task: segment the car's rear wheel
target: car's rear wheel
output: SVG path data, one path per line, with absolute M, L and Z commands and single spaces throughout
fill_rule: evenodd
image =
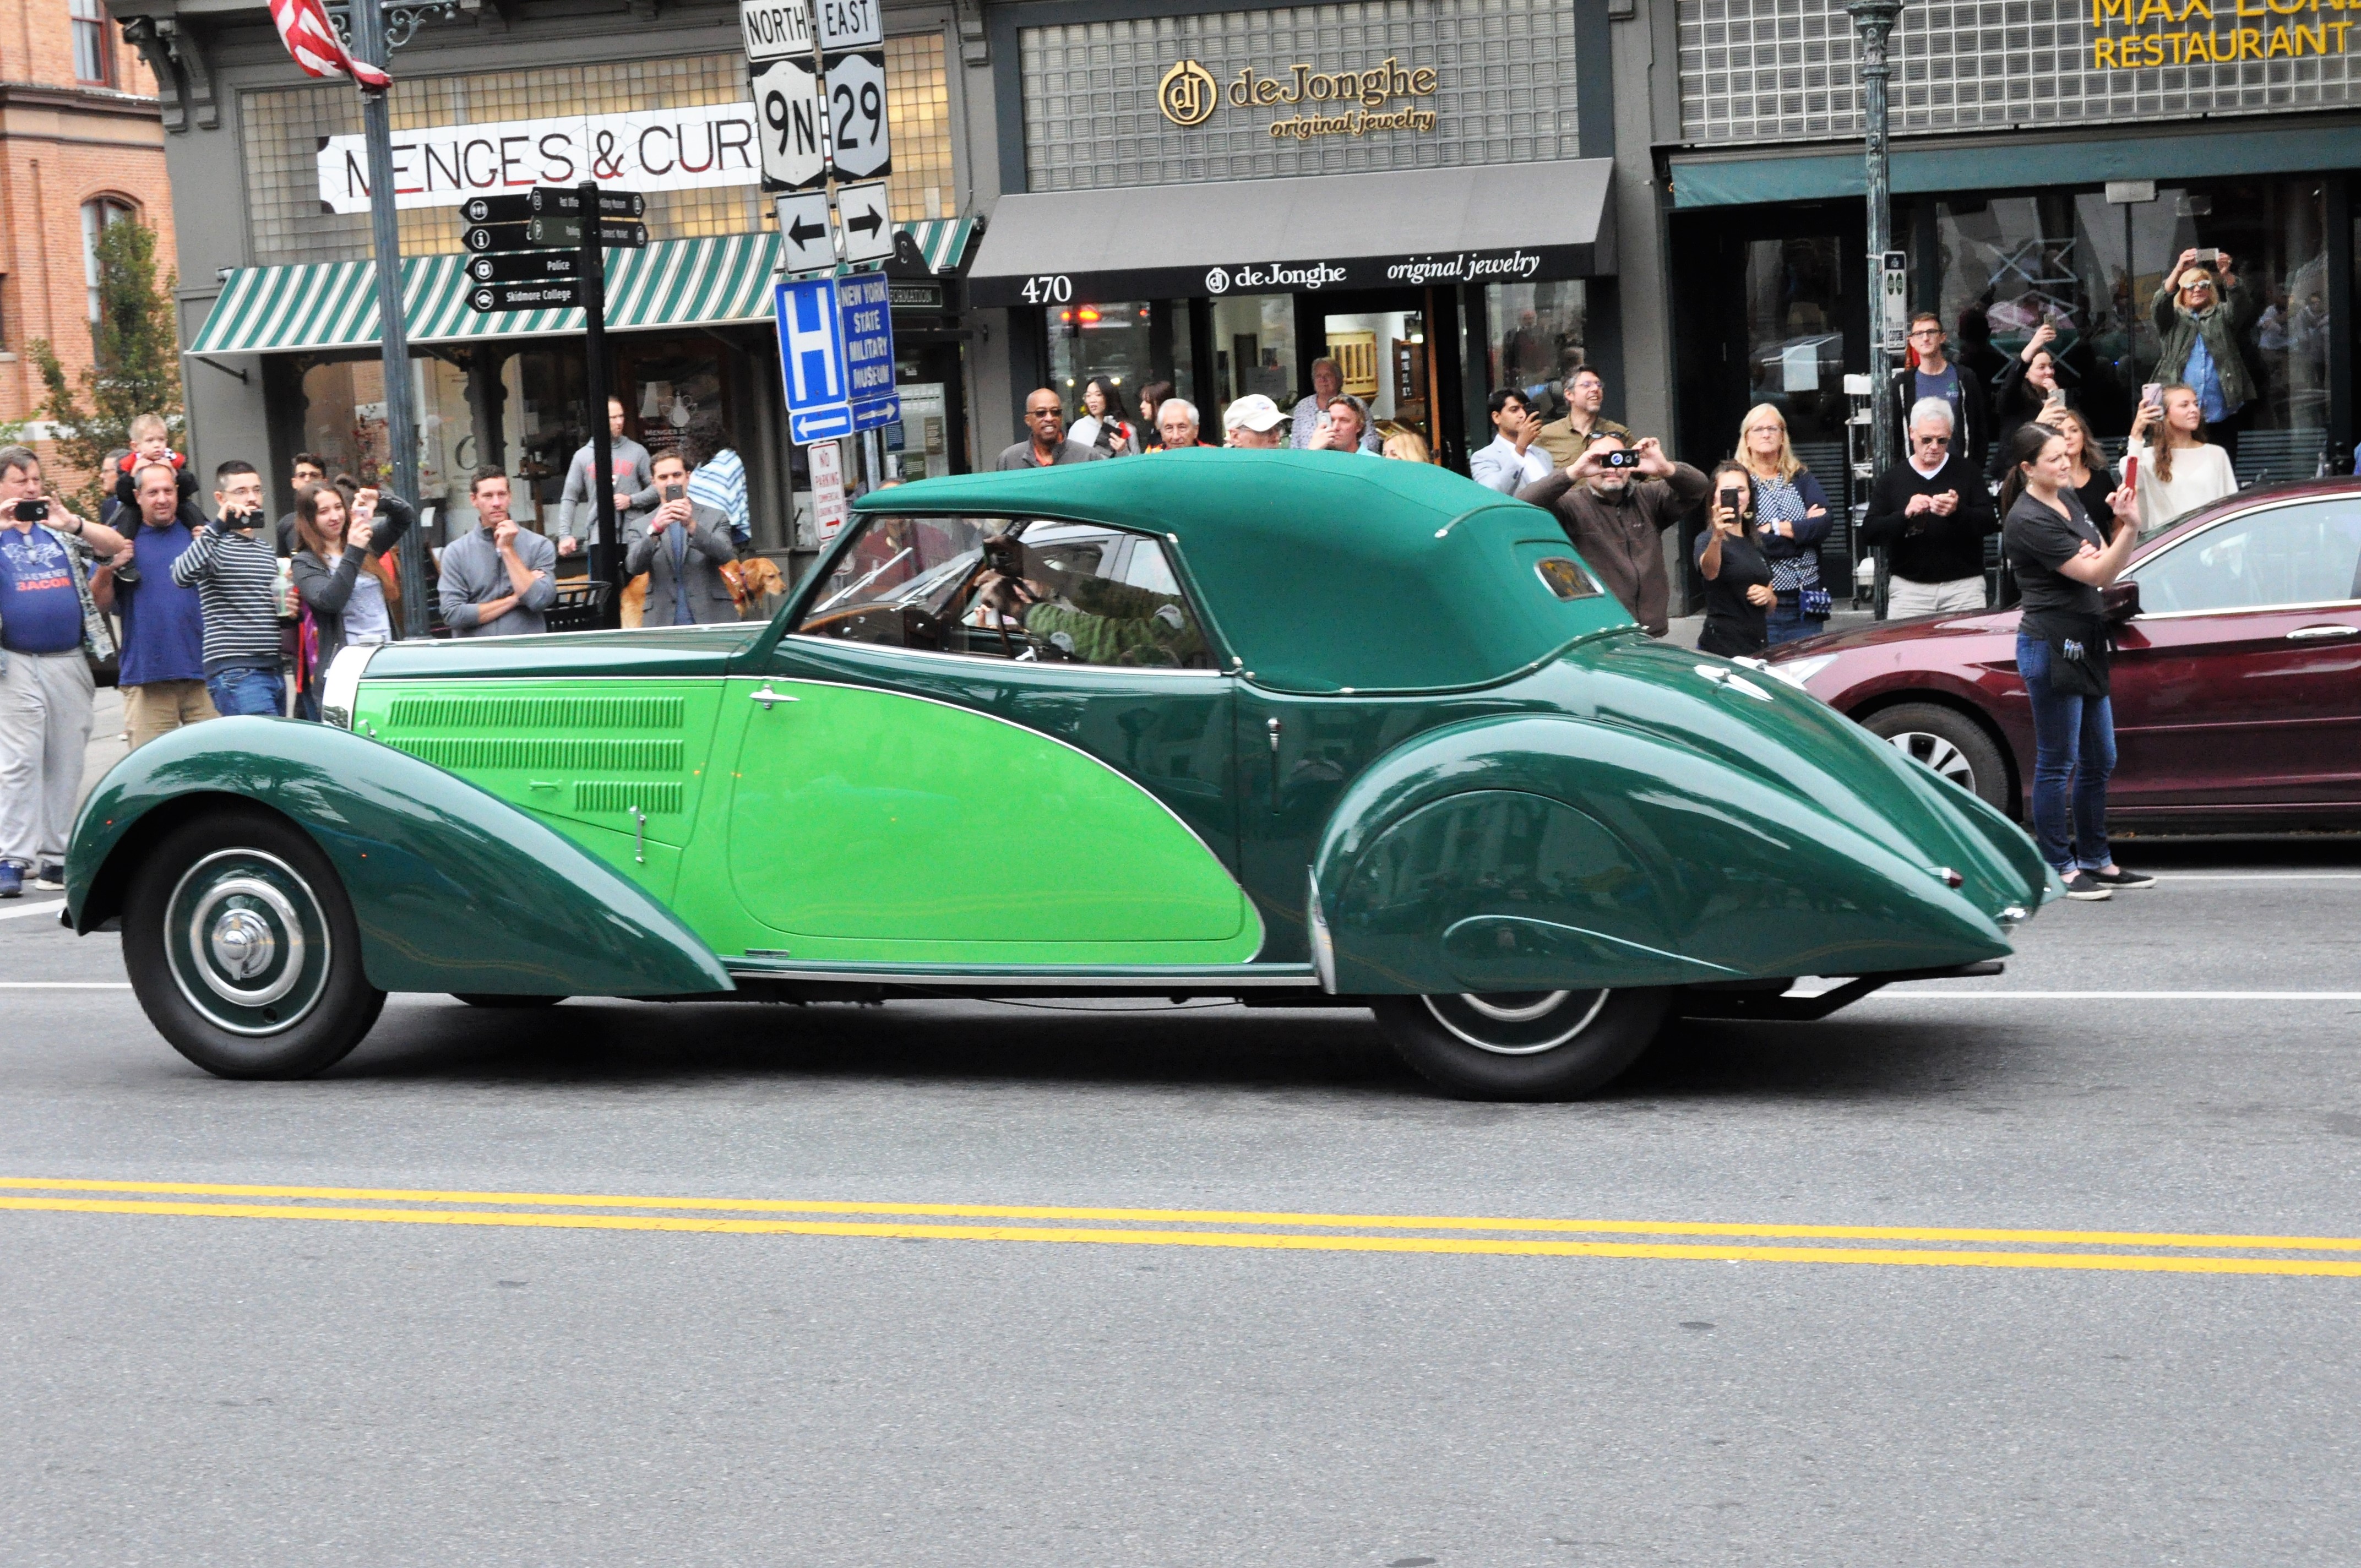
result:
M 207 812 L 173 828 L 146 857 L 126 890 L 122 929 L 124 954 L 133 988 L 151 1023 L 178 1051 L 208 1072 L 230 1079 L 297 1079 L 315 1074 L 345 1057 L 369 1031 L 386 999 L 365 975 L 357 922 L 333 867 L 310 837 L 280 817 L 249 807 Z
M 1949 707 L 1929 703 L 1908 703 L 1883 709 L 1863 720 L 1865 729 L 1999 810 L 2007 811 L 2010 807 L 2006 764 L 2000 749 L 1989 733 L 1972 719 Z
M 1670 993 L 1663 988 L 1381 997 L 1372 1000 L 1379 1025 L 1406 1063 L 1440 1089 L 1463 1098 L 1511 1101 L 1560 1101 L 1595 1092 L 1626 1069 L 1650 1045 L 1666 1014 Z

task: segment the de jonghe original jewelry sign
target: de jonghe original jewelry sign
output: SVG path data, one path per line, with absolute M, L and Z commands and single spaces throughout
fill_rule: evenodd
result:
M 1183 297 L 1521 281 L 1588 275 L 1598 268 L 1598 246 L 1467 250 L 1387 251 L 1273 258 L 1267 254 L 1166 261 L 1144 266 L 1103 263 L 1020 276 L 974 275 L 970 296 L 978 306 L 1060 305 L 1080 299 Z M 1443 84 L 1439 71 L 1389 56 L 1361 70 L 1333 70 L 1312 61 L 1242 66 L 1223 81 L 1194 57 L 1175 60 L 1156 83 L 1155 104 L 1163 120 L 1183 134 L 1249 116 L 1272 141 L 1309 143 L 1326 138 L 1423 138 L 1438 129 L 1435 96 Z M 1082 212 L 1104 201 L 1143 196 L 1179 206 L 1210 187 L 1180 184 L 1130 191 L 1074 192 L 1056 197 Z M 1392 173 L 1378 171 L 1288 177 L 1272 184 L 1375 182 L 1379 195 Z M 1221 184 L 1229 200 L 1252 202 L 1258 180 Z

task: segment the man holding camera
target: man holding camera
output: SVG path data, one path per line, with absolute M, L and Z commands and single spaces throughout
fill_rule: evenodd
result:
M 126 558 L 120 554 L 101 570 L 124 630 L 118 686 L 123 691 L 131 747 L 135 749 L 170 730 L 218 717 L 206 689 L 203 645 L 204 620 L 200 591 L 172 581 L 172 570 L 194 543 L 195 533 L 182 518 L 172 467 L 166 463 L 150 463 L 134 470 L 134 499 L 140 519 Z M 110 596 L 101 593 L 102 609 Z
M 437 598 L 446 624 L 460 637 L 538 633 L 545 629 L 544 612 L 555 600 L 556 551 L 547 538 L 522 530 L 509 515 L 511 499 L 509 479 L 501 468 L 489 466 L 475 469 L 470 481 L 470 500 L 478 512 L 478 526 L 446 546 L 441 563 Z
M 215 520 L 196 532 L 188 549 L 173 563 L 169 576 L 176 586 L 196 588 L 202 608 L 203 671 L 207 693 L 219 716 L 281 716 L 287 711 L 279 627 L 278 554 L 268 531 L 261 477 L 252 464 L 232 458 L 216 469 Z
M 1577 553 L 1601 582 L 1652 636 L 1664 636 L 1669 626 L 1669 579 L 1661 535 L 1706 498 L 1711 480 L 1696 467 L 1668 460 L 1654 437 L 1644 438 L 1629 446 L 1619 437 L 1600 434 L 1571 464 L 1517 492 L 1518 499 L 1553 509 Z
M 659 502 L 650 511 L 634 513 L 624 528 L 626 577 L 649 575 L 644 626 L 688 625 L 738 620 L 737 604 L 720 567 L 738 557 L 727 513 L 687 497 L 687 465 L 680 455 L 671 452 L 653 460 L 652 483 Z
M 126 543 L 115 531 L 77 517 L 44 488 L 38 455 L 22 445 L 0 446 L 0 898 L 20 897 L 27 872 L 40 888 L 61 888 L 65 845 L 78 801 L 95 686 L 90 663 L 111 655 L 115 647 L 90 583 L 93 560 L 119 555 Z

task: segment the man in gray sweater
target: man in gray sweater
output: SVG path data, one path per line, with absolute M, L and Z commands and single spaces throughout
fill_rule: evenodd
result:
M 557 510 L 556 551 L 566 557 L 588 547 L 596 529 L 598 510 L 593 477 L 594 446 L 587 442 L 573 457 Z M 644 446 L 624 434 L 625 409 L 620 398 L 608 399 L 612 492 L 619 528 L 624 513 L 631 509 L 635 496 L 650 488 L 651 455 Z
M 544 612 L 555 598 L 555 550 L 546 538 L 521 530 L 509 515 L 511 497 L 508 477 L 497 466 L 477 468 L 470 480 L 470 499 L 479 514 L 480 525 L 446 546 L 441 558 L 438 599 L 445 623 L 460 637 L 534 633 L 545 630 Z

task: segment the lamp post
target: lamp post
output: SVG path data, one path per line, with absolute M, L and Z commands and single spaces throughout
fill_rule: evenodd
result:
M 1903 7 L 1902 0 L 1849 0 L 1847 9 L 1853 21 L 1859 44 L 1857 71 L 1864 109 L 1867 202 L 1867 303 L 1871 345 L 1872 473 L 1883 473 L 1894 438 L 1894 401 L 1884 383 L 1888 371 L 1884 291 L 1886 288 L 1884 257 L 1892 243 L 1889 182 L 1888 111 L 1889 40 Z

